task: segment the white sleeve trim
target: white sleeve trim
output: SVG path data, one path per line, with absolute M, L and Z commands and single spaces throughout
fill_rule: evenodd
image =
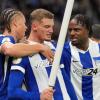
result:
M 11 70 L 19 70 L 23 73 L 25 74 L 25 69 L 20 66 L 13 66 L 12 65 Z

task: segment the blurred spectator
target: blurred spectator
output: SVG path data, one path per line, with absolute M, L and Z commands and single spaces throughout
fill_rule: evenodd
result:
M 61 21 L 63 17 L 64 9 L 65 9 L 66 1 L 64 0 L 41 0 L 41 7 L 49 10 L 53 12 L 54 13 L 56 18 Z
M 67 1 L 68 0 L 0 0 L 0 8 L 1 6 L 0 12 L 3 9 L 11 7 L 9 8 L 15 8 L 19 9 L 23 12 L 26 17 L 27 22 L 30 22 L 28 21 L 29 19 L 29 15 L 32 10 L 39 8 L 43 8 L 48 10 L 54 13 L 56 21 L 57 21 L 56 24 L 58 26 L 55 26 L 57 30 L 54 31 L 56 31 L 53 37 L 53 39 L 57 40 L 58 38 L 59 32 L 63 17 L 65 8 Z M 92 22 L 93 20 L 93 23 L 100 23 L 100 0 L 75 0 L 73 8 L 72 16 L 79 13 L 84 14 L 90 17 L 91 19 Z
M 92 35 L 91 39 L 95 41 L 100 43 L 100 24 L 94 24 L 92 27 L 93 34 Z

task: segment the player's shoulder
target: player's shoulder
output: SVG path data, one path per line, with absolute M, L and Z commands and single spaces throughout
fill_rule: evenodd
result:
M 70 48 L 70 41 L 66 41 L 64 44 L 64 49 L 65 49 L 69 50 Z
M 2 43 L 3 38 L 4 40 L 5 35 L 0 34 L 0 46 Z
M 8 42 L 15 43 L 14 37 L 10 36 L 4 36 L 6 35 L 2 36 L 2 38 L 1 39 L 3 45 L 4 42 Z
M 54 48 L 54 51 L 56 47 L 56 43 L 53 41 L 44 41 L 44 44 L 48 46 L 53 50 Z

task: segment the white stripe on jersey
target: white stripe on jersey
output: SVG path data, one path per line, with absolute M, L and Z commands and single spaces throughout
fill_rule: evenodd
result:
M 25 74 L 25 69 L 23 67 L 14 65 L 11 67 L 11 70 L 18 70 Z
M 63 77 L 62 78 L 61 70 L 58 70 L 58 72 L 57 77 L 60 84 L 61 89 L 63 96 L 64 100 L 70 100 L 70 98 L 67 92 L 66 88 Z

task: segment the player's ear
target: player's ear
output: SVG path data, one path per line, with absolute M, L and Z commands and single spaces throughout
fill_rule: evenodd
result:
M 13 19 L 11 23 L 12 26 L 13 24 L 16 28 L 17 25 L 17 23 L 16 19 Z
M 32 30 L 37 31 L 37 24 L 36 23 L 32 23 Z

